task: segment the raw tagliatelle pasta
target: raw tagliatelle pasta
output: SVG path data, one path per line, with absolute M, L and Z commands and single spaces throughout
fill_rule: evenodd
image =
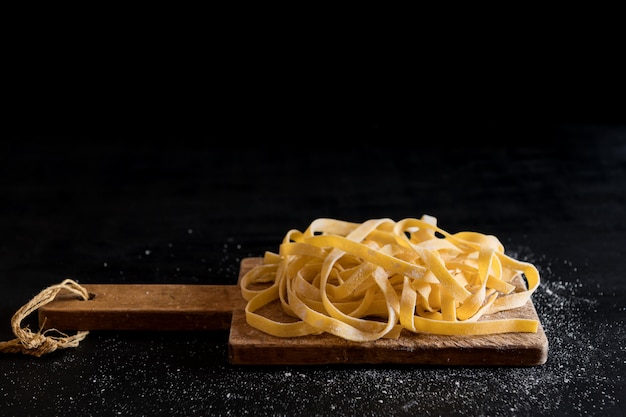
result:
M 291 230 L 287 232 L 277 253 L 266 251 L 262 263 L 245 274 L 240 281 L 242 294 L 247 303 L 245 311 L 247 323 L 257 329 L 277 337 L 293 337 L 328 333 L 353 341 L 370 341 L 382 338 L 398 338 L 403 329 L 413 332 L 446 335 L 480 335 L 513 332 L 537 332 L 538 320 L 515 318 L 488 319 L 491 314 L 524 306 L 540 283 L 539 273 L 533 264 L 516 260 L 504 254 L 504 247 L 495 236 L 472 232 L 449 233 L 439 228 L 435 217 L 424 215 L 420 219 L 408 218 L 397 222 L 385 218 L 356 223 L 326 218 L 315 219 L 305 231 Z M 273 318 L 262 313 L 263 307 L 279 302 L 287 320 Z M 526 285 L 522 288 L 513 284 L 515 277 L 525 277 Z

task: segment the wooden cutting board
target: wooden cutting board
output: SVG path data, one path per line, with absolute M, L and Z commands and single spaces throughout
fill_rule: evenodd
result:
M 186 285 L 83 284 L 93 298 L 85 302 L 70 294 L 59 294 L 56 299 L 39 309 L 39 322 L 42 327 L 63 330 L 190 330 L 195 331 L 230 330 L 228 346 L 230 363 L 240 365 L 275 365 L 374 364 L 449 365 L 480 366 L 530 366 L 541 365 L 547 361 L 548 342 L 541 322 L 536 333 L 511 333 L 476 336 L 453 336 L 417 334 L 404 330 L 398 339 L 381 339 L 370 342 L 352 342 L 330 334 L 289 338 L 271 336 L 248 325 L 245 316 L 245 303 L 238 285 Z M 539 320 L 534 306 L 530 300 L 522 307 L 484 318 L 522 318 Z M 262 258 L 246 258 L 241 261 L 240 277 L 262 262 Z M 278 304 L 268 307 L 264 314 L 276 318 L 284 315 Z

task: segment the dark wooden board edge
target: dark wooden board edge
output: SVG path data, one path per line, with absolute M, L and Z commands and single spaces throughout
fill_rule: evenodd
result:
M 333 364 L 389 364 L 487 366 L 533 366 L 545 364 L 548 356 L 548 341 L 541 322 L 536 333 L 511 333 L 476 336 L 448 336 L 412 333 L 405 330 L 398 339 L 381 339 L 371 342 L 353 342 L 328 334 L 290 338 L 281 338 L 269 335 L 248 325 L 245 316 L 245 311 L 238 309 L 233 312 L 233 318 L 229 339 L 229 360 L 232 364 L 243 365 L 310 365 Z M 529 318 L 539 320 L 534 306 L 530 300 L 523 307 L 507 312 L 507 317 Z M 261 258 L 246 258 L 241 261 L 240 277 L 256 265 L 262 262 Z

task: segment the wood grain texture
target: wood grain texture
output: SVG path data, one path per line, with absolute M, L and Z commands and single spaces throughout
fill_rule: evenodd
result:
M 222 330 L 230 328 L 233 308 L 243 308 L 238 285 L 179 285 L 157 284 L 142 285 L 138 284 L 85 284 L 84 286 L 92 296 L 91 300 L 84 301 L 69 293 L 59 294 L 54 301 L 40 308 L 38 313 L 40 326 L 62 330 Z
M 328 334 L 289 338 L 280 338 L 267 334 L 248 325 L 245 316 L 245 302 L 237 285 L 181 285 L 85 284 L 86 289 L 94 296 L 91 300 L 83 301 L 70 294 L 61 294 L 52 302 L 39 309 L 39 324 L 45 328 L 55 328 L 61 330 L 225 330 L 230 328 L 228 351 L 230 363 L 238 365 L 308 365 L 331 364 L 376 364 L 502 366 L 533 366 L 545 363 L 548 355 L 548 342 L 541 323 L 536 333 L 511 333 L 476 336 L 448 336 L 411 333 L 405 330 L 398 339 L 381 339 L 370 342 L 353 342 Z M 531 300 L 522 307 L 483 318 L 523 318 L 539 320 L 533 304 Z M 281 311 L 280 303 L 276 302 L 260 310 L 263 314 L 275 319 L 290 319 Z M 262 262 L 262 258 L 244 258 L 240 267 L 240 278 L 248 271 Z

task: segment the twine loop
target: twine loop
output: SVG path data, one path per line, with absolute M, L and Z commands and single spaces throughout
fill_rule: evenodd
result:
M 72 347 L 77 347 L 79 343 L 88 335 L 89 331 L 80 331 L 75 334 L 70 336 L 55 329 L 50 329 L 43 331 L 33 332 L 27 327 L 21 327 L 22 320 L 42 306 L 52 301 L 60 291 L 65 290 L 75 294 L 83 300 L 89 300 L 89 294 L 87 290 L 76 282 L 70 279 L 66 279 L 59 284 L 53 285 L 43 290 L 26 304 L 19 309 L 13 316 L 11 322 L 11 327 L 16 338 L 12 340 L 4 342 L 0 342 L 0 352 L 9 353 L 22 353 L 38 357 L 56 350 Z

